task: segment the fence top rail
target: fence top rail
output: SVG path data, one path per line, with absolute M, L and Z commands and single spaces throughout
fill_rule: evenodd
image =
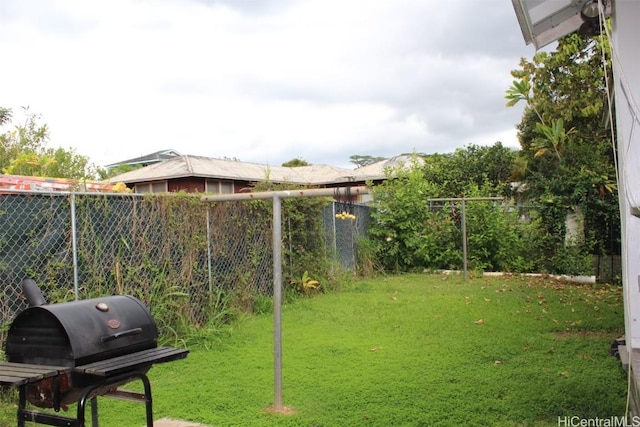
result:
M 371 190 L 366 186 L 359 186 L 355 187 L 341 187 L 331 188 L 309 189 L 304 189 L 277 191 L 258 192 L 250 193 L 240 193 L 220 195 L 203 196 L 200 200 L 205 202 L 228 201 L 253 200 L 279 198 L 321 197 L 324 196 L 343 196 L 369 194 Z

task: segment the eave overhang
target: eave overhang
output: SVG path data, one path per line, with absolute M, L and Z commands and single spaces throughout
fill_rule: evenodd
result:
M 584 22 L 581 16 L 581 11 L 584 4 L 592 0 L 511 0 L 526 44 L 533 44 L 537 50 L 553 42 L 566 35 L 578 30 Z M 611 11 L 611 0 L 606 3 L 605 15 L 609 15 Z

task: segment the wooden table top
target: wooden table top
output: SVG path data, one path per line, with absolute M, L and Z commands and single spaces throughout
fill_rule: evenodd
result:
M 9 362 L 0 362 L 0 385 L 7 386 L 18 386 L 58 375 L 70 371 L 71 368 L 65 367 L 17 363 Z

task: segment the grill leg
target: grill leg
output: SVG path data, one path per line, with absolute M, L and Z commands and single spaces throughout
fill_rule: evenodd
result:
M 85 411 L 87 400 L 88 398 L 90 401 L 91 411 L 92 427 L 98 427 L 98 413 L 97 396 L 90 397 L 91 393 L 92 393 L 100 387 L 100 384 L 95 386 L 86 388 L 81 397 L 78 401 L 77 406 L 77 417 L 76 419 L 79 427 L 85 427 Z
M 85 427 L 85 411 L 86 401 L 90 392 L 94 389 L 92 388 L 88 388 L 83 394 L 79 400 L 77 404 L 77 418 L 78 426 L 83 427 Z
M 25 427 L 25 423 L 24 419 L 22 419 L 21 415 L 22 411 L 26 408 L 26 385 L 23 385 L 19 387 L 19 404 L 17 416 L 17 427 Z
M 97 397 L 93 397 L 90 402 L 91 406 L 92 422 L 92 427 L 99 427 L 98 416 L 98 406 Z
M 143 374 L 140 377 L 140 379 L 143 383 L 144 386 L 145 402 L 146 411 L 147 427 L 153 427 L 153 421 L 152 400 L 151 387 L 147 376 Z
M 90 395 L 96 390 L 105 385 L 103 382 L 94 386 L 85 389 L 77 404 L 77 425 L 81 427 L 85 427 L 85 409 L 88 398 L 91 402 L 92 418 L 93 427 L 98 427 L 98 413 L 97 396 L 91 398 Z M 128 374 L 123 377 L 117 377 L 111 380 L 114 384 L 126 378 L 128 382 L 136 378 L 142 381 L 144 388 L 144 401 L 146 409 L 146 427 L 153 427 L 153 420 L 152 399 L 150 382 L 147 376 L 141 373 L 136 373 L 132 374 Z M 17 427 L 25 427 L 20 425 Z

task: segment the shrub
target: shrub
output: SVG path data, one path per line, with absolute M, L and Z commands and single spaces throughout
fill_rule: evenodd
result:
M 447 269 L 461 269 L 463 265 L 462 226 L 466 226 L 468 269 L 478 271 L 537 272 L 567 274 L 588 274 L 592 269 L 589 248 L 582 244 L 565 247 L 565 221 L 567 210 L 551 203 L 529 209 L 525 216 L 513 201 L 480 200 L 496 195 L 500 187 L 488 181 L 481 185 L 471 181 L 459 189 L 466 196 L 463 225 L 461 197 L 442 197 L 446 182 L 439 184 L 427 181 L 423 167 L 417 160 L 408 168 L 397 167 L 387 170 L 387 180 L 374 188 L 375 200 L 367 245 L 369 256 L 375 254 L 378 263 L 387 271 L 394 272 Z

